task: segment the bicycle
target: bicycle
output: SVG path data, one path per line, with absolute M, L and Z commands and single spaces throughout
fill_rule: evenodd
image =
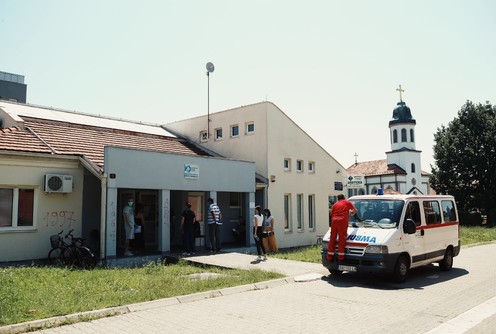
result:
M 83 244 L 85 239 L 72 236 L 73 228 L 64 237 L 62 237 L 63 230 L 56 235 L 52 235 L 50 238 L 52 248 L 48 255 L 48 260 L 51 265 L 58 266 L 78 267 L 84 269 L 93 269 L 96 265 L 96 258 L 90 249 Z M 69 243 L 63 239 L 70 239 Z

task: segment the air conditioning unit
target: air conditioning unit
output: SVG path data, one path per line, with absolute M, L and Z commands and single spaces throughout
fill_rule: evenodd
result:
M 72 192 L 73 188 L 73 178 L 71 175 L 51 174 L 45 174 L 44 177 L 44 191 L 48 193 L 68 193 Z

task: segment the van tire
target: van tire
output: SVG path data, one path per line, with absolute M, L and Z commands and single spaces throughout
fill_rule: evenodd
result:
M 336 276 L 342 275 L 343 271 L 342 271 L 335 269 L 329 269 L 329 273 L 330 271 L 331 275 Z
M 395 267 L 393 273 L 393 278 L 394 282 L 398 283 L 402 283 L 405 282 L 408 276 L 409 266 L 409 262 L 408 258 L 404 255 L 401 255 L 398 259 L 395 265 Z
M 442 259 L 439 263 L 439 266 L 442 271 L 448 271 L 452 269 L 453 263 L 453 251 L 451 247 L 449 247 L 448 249 L 447 247 L 443 260 Z

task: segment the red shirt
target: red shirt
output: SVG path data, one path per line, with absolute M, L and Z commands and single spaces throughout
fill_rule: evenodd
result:
M 353 204 L 349 201 L 347 200 L 340 200 L 332 206 L 332 220 L 335 221 L 343 221 L 347 223 L 349 222 L 349 211 L 355 209 Z

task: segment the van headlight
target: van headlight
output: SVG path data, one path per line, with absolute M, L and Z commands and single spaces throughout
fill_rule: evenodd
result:
M 368 245 L 365 250 L 365 253 L 374 254 L 387 254 L 388 252 L 388 247 L 385 245 Z

